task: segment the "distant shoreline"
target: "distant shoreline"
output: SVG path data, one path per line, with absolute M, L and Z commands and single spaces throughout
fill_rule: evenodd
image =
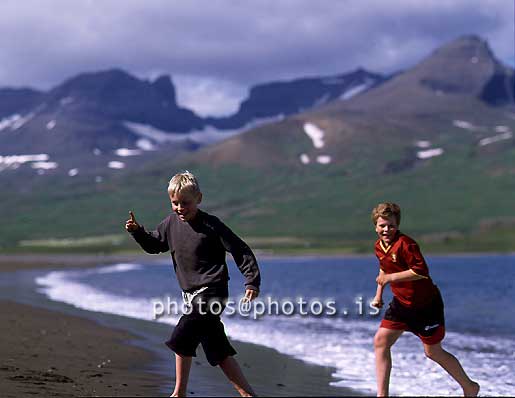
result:
M 168 253 L 164 253 L 160 255 L 130 254 L 44 254 L 15 253 L 11 254 L 0 254 L 0 272 L 4 272 L 35 269 L 86 268 L 111 264 L 133 262 L 156 263 L 170 263 L 170 257 Z M 315 257 L 324 258 L 370 258 L 375 259 L 374 254 L 348 253 L 305 253 L 301 252 L 283 253 L 277 253 L 261 252 L 257 249 L 255 253 L 258 259 L 297 258 L 311 258 Z M 515 252 L 470 252 L 438 253 L 425 252 L 425 256 L 436 257 L 478 257 L 482 256 L 515 255 Z

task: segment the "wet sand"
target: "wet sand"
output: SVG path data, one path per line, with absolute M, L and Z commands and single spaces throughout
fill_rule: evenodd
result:
M 0 309 L 4 315 L 0 328 L 0 380 L 2 396 L 13 397 L 41 394 L 51 396 L 168 396 L 173 388 L 174 365 L 173 354 L 162 344 L 172 330 L 171 326 L 127 318 L 67 308 L 64 312 L 57 310 L 60 305 L 52 305 L 50 310 L 41 308 L 38 302 L 33 306 L 0 299 Z M 357 395 L 355 390 L 330 386 L 334 369 L 309 364 L 262 346 L 232 341 L 238 353 L 236 359 L 259 396 L 340 396 Z M 168 256 L 43 255 L 0 255 L 0 272 L 16 271 L 100 266 L 122 262 L 169 262 Z M 219 368 L 209 366 L 200 346 L 197 351 L 198 357 L 194 358 L 189 385 L 189 396 L 238 396 Z M 155 341 L 151 343 L 141 336 L 148 336 L 150 328 Z
M 158 395 L 162 380 L 157 375 L 144 371 L 144 367 L 154 360 L 153 354 L 127 343 L 135 337 L 124 331 L 109 329 L 91 321 L 8 301 L 0 301 L 0 307 L 3 319 L 0 325 L 0 372 L 1 396 L 6 397 L 15 397 L 32 395 L 55 396 L 141 396 Z

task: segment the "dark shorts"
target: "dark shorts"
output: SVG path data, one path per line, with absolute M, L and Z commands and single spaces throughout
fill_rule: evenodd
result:
M 182 356 L 188 356 L 192 357 L 196 356 L 196 349 L 201 343 L 207 359 L 212 366 L 216 366 L 222 361 L 229 356 L 235 355 L 236 352 L 229 342 L 225 332 L 224 327 L 219 315 L 210 313 L 208 307 L 201 305 L 202 311 L 200 314 L 197 306 L 193 304 L 193 312 L 182 316 L 174 329 L 170 338 L 165 344 L 173 351 Z M 206 303 L 215 301 L 225 304 L 227 288 L 209 288 L 194 299 L 194 304 L 201 301 Z
M 442 298 L 438 289 L 434 299 L 427 307 L 421 308 L 410 308 L 403 305 L 394 297 L 390 303 L 382 321 L 380 327 L 396 330 L 404 330 L 412 332 L 419 337 L 424 344 L 432 345 L 441 342 L 445 335 L 445 327 L 444 306 Z

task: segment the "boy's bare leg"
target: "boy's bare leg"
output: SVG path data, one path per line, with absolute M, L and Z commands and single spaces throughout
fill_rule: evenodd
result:
M 388 396 L 389 392 L 389 384 L 392 365 L 391 354 L 391 348 L 403 332 L 403 330 L 393 330 L 380 327 L 376 333 L 374 340 L 374 348 L 376 360 L 377 396 Z
M 459 383 L 463 390 L 464 396 L 474 397 L 478 395 L 480 387 L 479 384 L 471 380 L 465 372 L 457 358 L 453 355 L 446 351 L 441 347 L 441 343 L 430 345 L 424 344 L 424 349 L 426 356 L 439 364 L 443 368 Z
M 238 392 L 242 397 L 250 397 L 255 396 L 255 394 L 242 372 L 236 360 L 232 356 L 228 356 L 222 361 L 218 364 Z
M 192 357 L 185 356 L 181 356 L 178 354 L 175 355 L 176 361 L 176 378 L 175 387 L 171 397 L 185 397 L 187 394 L 187 387 L 192 361 Z

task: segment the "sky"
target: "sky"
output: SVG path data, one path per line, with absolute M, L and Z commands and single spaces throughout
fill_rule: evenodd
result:
M 236 111 L 252 85 L 266 82 L 316 76 L 328 76 L 346 73 L 361 67 L 373 72 L 390 73 L 413 66 L 436 48 L 465 34 L 475 34 L 487 40 L 497 58 L 506 65 L 514 66 L 514 0 L 162 0 L 1 0 L 0 9 L 0 87 L 28 87 L 47 90 L 80 73 L 120 68 L 138 77 L 151 80 L 162 74 L 170 75 L 176 87 L 178 103 L 193 110 L 202 116 L 229 114 Z

